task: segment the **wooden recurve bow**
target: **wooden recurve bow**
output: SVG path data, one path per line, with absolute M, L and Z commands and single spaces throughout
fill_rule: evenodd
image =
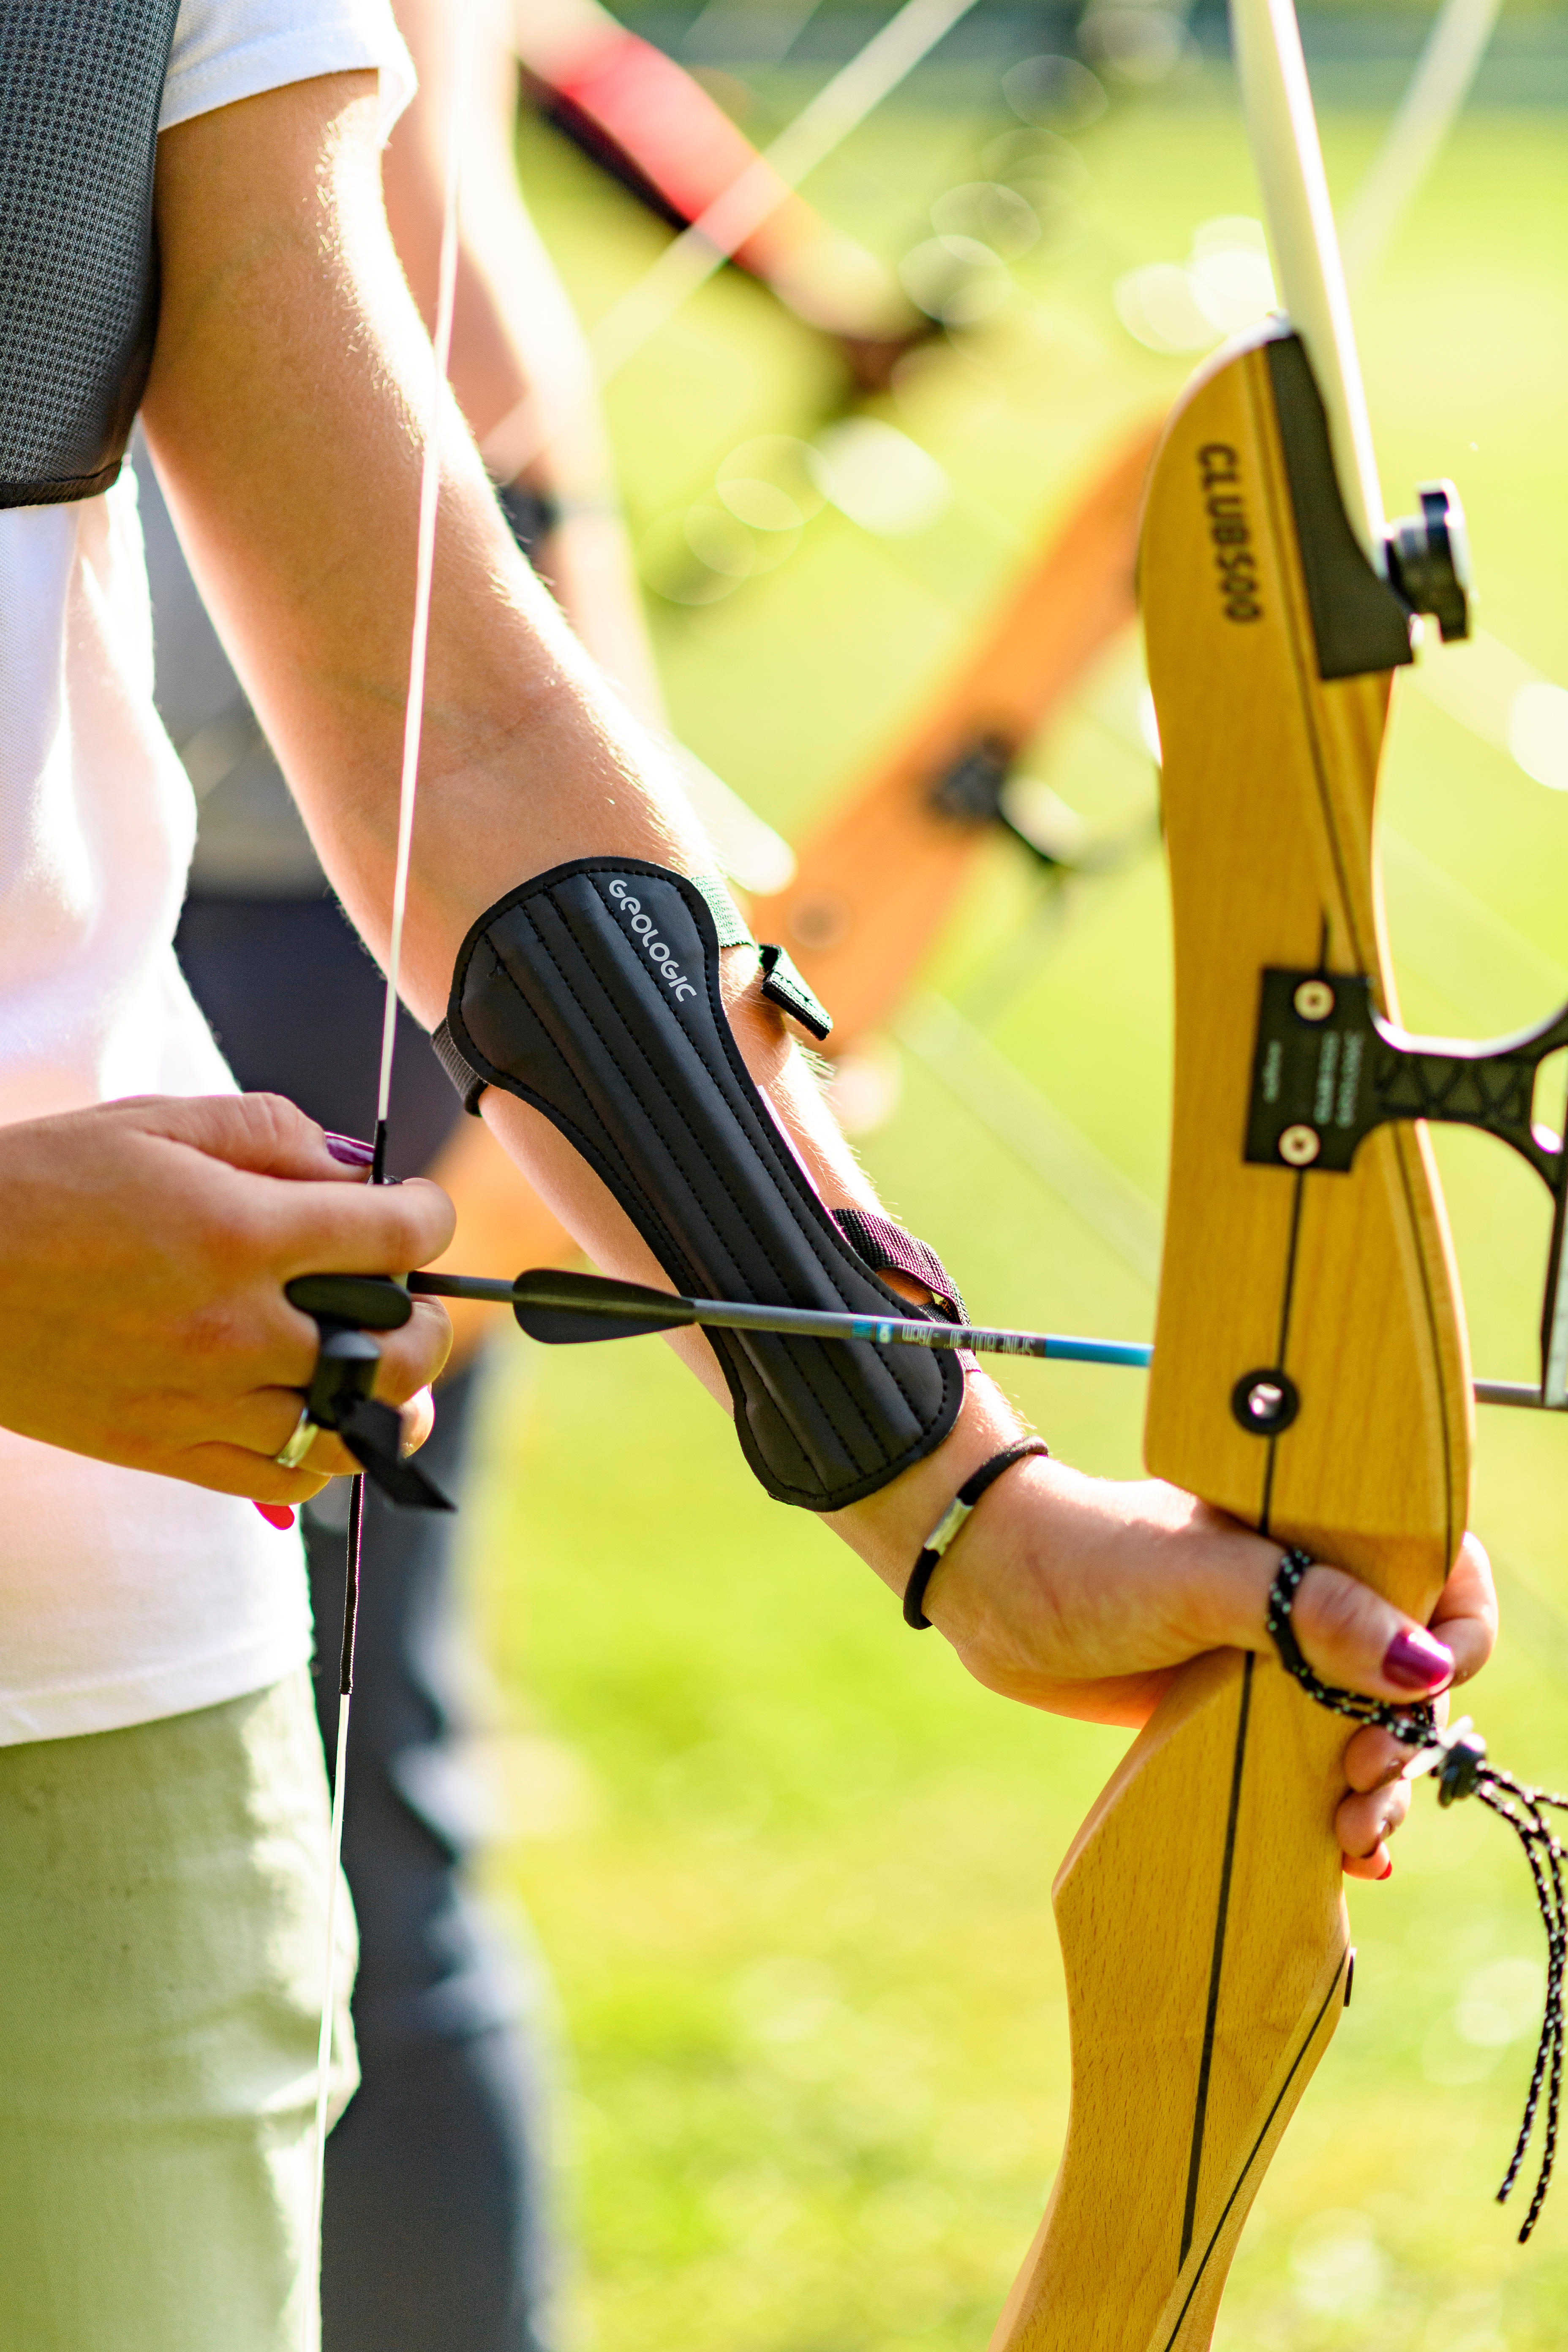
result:
M 1344 1013 L 1354 997 L 1396 1019 L 1373 856 L 1373 799 L 1394 667 L 1409 658 L 1408 611 L 1393 588 L 1291 0 L 1232 0 L 1239 62 L 1289 315 L 1219 353 L 1177 405 L 1152 473 L 1142 541 L 1142 602 L 1163 750 L 1175 953 L 1175 1109 L 1166 1236 L 1146 1433 L 1147 1466 L 1251 1526 L 1365 1579 L 1422 1622 L 1429 1616 L 1467 1523 L 1472 1422 L 1465 1328 L 1441 1198 L 1424 1126 L 1384 1122 L 1335 1150 L 1335 1122 L 1357 1093 Z M 1333 1822 L 1347 1732 L 1262 1651 L 1205 1655 L 1180 1675 L 1080 1829 L 1055 1884 L 1074 2053 L 1070 2124 L 1048 2210 L 994 2336 L 993 2352 L 1189 2352 L 1209 2341 L 1229 2263 L 1255 2191 L 1350 1995 L 1352 1958 Z M 1307 1055 L 1316 1079 L 1305 1118 L 1269 1120 L 1270 1083 Z

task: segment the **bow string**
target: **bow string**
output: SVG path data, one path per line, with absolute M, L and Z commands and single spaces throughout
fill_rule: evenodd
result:
M 421 751 L 440 480 L 442 413 L 447 401 L 458 258 L 462 155 L 461 127 L 470 65 L 473 0 L 456 0 L 451 80 L 448 98 L 437 296 L 421 456 L 413 614 L 398 793 L 398 819 L 370 1182 L 384 1183 L 396 1038 L 400 976 Z M 366 1467 L 363 1465 L 352 1483 L 328 1870 L 326 1942 L 318 2041 L 313 2145 L 310 2244 L 320 2259 L 337 1969 L 337 1931 L 348 1769 L 348 1747 L 364 1520 Z M 323 1409 L 377 1482 L 405 1506 L 450 1507 L 414 1466 L 398 1463 L 396 1416 L 367 1396 L 374 1368 L 374 1342 L 370 1360 L 361 1367 L 345 1427 L 342 1404 L 333 1396 L 323 1400 Z M 304 2352 L 310 2352 L 320 2323 L 309 2296 L 301 2329 Z M 357 1337 L 351 1328 L 323 1324 L 322 1359 L 326 1360 L 335 1339 Z M 380 1418 L 356 1433 L 355 1416 Z

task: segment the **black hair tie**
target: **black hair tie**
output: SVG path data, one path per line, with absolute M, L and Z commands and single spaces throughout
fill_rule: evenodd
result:
M 988 1487 L 1016 1462 L 1031 1455 L 1048 1455 L 1049 1448 L 1042 1438 L 1036 1436 L 1017 1441 L 986 1461 L 963 1483 L 916 1559 L 903 1598 L 903 1620 L 913 1630 L 928 1630 L 931 1621 L 924 1614 L 922 1603 L 931 1575 Z

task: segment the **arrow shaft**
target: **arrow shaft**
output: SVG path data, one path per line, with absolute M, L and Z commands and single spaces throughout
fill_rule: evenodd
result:
M 693 1299 L 691 1320 L 700 1326 L 773 1333 L 778 1335 L 1014 1355 L 1032 1358 L 1147 1367 L 1153 1352 L 1148 1344 L 929 1322 L 922 1319 L 868 1318 L 816 1310 L 777 1308 Z
M 848 1313 L 746 1303 L 683 1298 L 670 1294 L 671 1328 L 691 1326 L 744 1330 L 785 1337 L 1018 1355 L 1034 1358 L 1147 1367 L 1152 1349 L 1142 1343 L 936 1323 L 916 1318 L 856 1317 Z M 407 1280 L 412 1294 L 512 1304 L 518 1295 L 513 1283 L 489 1278 L 415 1273 Z M 609 1297 L 597 1308 L 591 1297 L 574 1288 L 568 1300 L 574 1314 L 602 1314 L 606 1321 L 627 1319 L 626 1307 Z
M 670 1293 L 671 1328 L 700 1327 L 754 1331 L 776 1336 L 1011 1355 L 1038 1360 L 1093 1363 L 1148 1370 L 1154 1353 L 1149 1343 L 931 1322 L 915 1318 L 873 1318 L 830 1311 L 684 1298 Z M 408 1276 L 407 1288 L 413 1294 L 513 1305 L 519 1296 L 514 1283 L 500 1278 L 416 1273 Z M 1473 1391 L 1479 1403 L 1529 1409 L 1563 1410 L 1543 1407 L 1539 1389 L 1532 1384 L 1478 1380 Z M 606 1322 L 627 1318 L 625 1307 L 608 1298 L 601 1307 L 574 1288 L 568 1302 L 574 1314 L 601 1314 Z

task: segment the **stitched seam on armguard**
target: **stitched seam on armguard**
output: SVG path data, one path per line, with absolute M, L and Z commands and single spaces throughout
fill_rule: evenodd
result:
M 578 1125 L 534 1090 L 498 1071 L 492 1082 L 532 1105 L 572 1142 L 624 1208 L 628 1205 L 620 1189 L 624 1183 L 646 1202 L 647 1197 L 619 1165 L 613 1164 Z M 897 1382 L 905 1405 L 918 1424 L 912 1440 L 899 1451 L 889 1451 L 852 1395 L 848 1400 L 881 1455 L 888 1483 L 931 1451 L 931 1428 L 921 1420 L 917 1408 Z M 723 1332 L 711 1335 L 720 1343 L 715 1349 L 736 1405 L 737 1433 L 746 1452 L 757 1444 L 746 1412 L 749 1400 L 738 1376 L 726 1358 L 734 1343 L 734 1335 Z M 821 1502 L 819 1489 L 790 1485 L 770 1465 L 766 1473 L 784 1496 L 793 1496 L 819 1512 L 847 1507 L 839 1501 Z M 649 1222 L 665 1234 L 671 1256 L 679 1260 L 683 1256 L 660 1212 L 649 1206 Z M 532 1008 L 498 959 L 499 969 L 532 1019 Z M 809 1392 L 821 1403 L 821 1391 L 810 1385 L 797 1354 L 791 1359 Z M 787 1401 L 770 1380 L 767 1385 L 776 1410 L 783 1412 Z M 762 1363 L 754 1357 L 748 1360 L 761 1378 Z M 858 1484 L 868 1474 L 862 1471 L 847 1483 Z
M 756 1120 L 763 1140 L 748 1137 L 749 1147 L 766 1166 L 771 1162 L 775 1183 L 787 1173 L 795 1182 L 815 1220 L 826 1220 L 827 1213 L 773 1124 L 764 1101 L 750 1099 L 758 1090 L 735 1045 L 712 962 L 705 955 L 710 982 L 710 998 L 720 1044 L 732 1050 L 730 1058 L 742 1102 L 730 1108 L 738 1118 L 743 1114 Z M 828 1252 L 843 1252 L 842 1268 L 862 1282 L 878 1278 L 829 1223 L 824 1225 L 814 1223 L 800 1229 L 825 1276 L 832 1283 L 836 1269 Z M 684 1129 L 739 1219 L 752 1238 L 781 1288 L 788 1295 L 788 1279 L 768 1251 L 765 1238 L 754 1226 L 743 1201 L 738 1198 L 701 1144 L 701 1139 Z M 818 1360 L 831 1376 L 835 1389 L 856 1413 L 873 1444 L 879 1447 L 885 1443 L 845 1375 L 837 1371 L 834 1356 L 825 1349 Z M 905 1409 L 919 1421 L 920 1413 L 901 1378 L 902 1367 L 879 1357 L 883 1370 L 902 1400 Z M 640 1065 L 680 1127 L 679 1109 L 662 1078 L 645 1055 L 639 1053 Z M 615 1057 L 587 1006 L 573 996 L 616 1068 L 626 1076 L 625 1066 Z M 677 1024 L 676 1032 L 700 1064 L 702 1058 L 700 1045 Z M 651 879 L 686 883 L 695 890 L 689 877 L 657 873 Z M 572 927 L 563 909 L 556 908 L 557 918 L 570 933 Z M 825 1391 L 807 1383 L 811 1394 L 821 1402 Z M 543 952 L 552 953 L 535 924 L 534 929 Z M 901 1310 L 905 1303 L 890 1291 L 886 1294 Z M 641 982 L 640 967 L 628 958 L 628 969 L 637 971 Z M 619 940 L 622 934 L 612 926 L 610 936 Z
M 651 1223 L 665 1234 L 672 1255 L 681 1255 L 661 1211 L 637 1179 L 635 1171 L 625 1166 L 613 1170 L 603 1150 L 567 1114 L 550 1105 L 532 1088 L 523 1087 L 523 1093 L 552 1124 L 563 1130 L 569 1129 L 578 1150 L 593 1163 L 612 1191 L 622 1181 L 636 1194 Z M 531 1022 L 539 1019 L 526 994 L 498 956 L 495 960 L 497 976 L 512 992 Z M 520 1083 L 499 1072 L 492 1081 L 507 1091 L 512 1091 Z
M 810 1239 L 823 1270 L 831 1275 L 835 1270 L 863 1281 L 868 1278 L 898 1311 L 908 1303 L 886 1286 L 832 1224 L 823 1202 L 781 1136 L 775 1145 L 782 1172 L 808 1207 L 827 1222 L 822 1230 L 813 1229 Z M 735 1039 L 723 1002 L 716 963 L 708 965 L 709 1001 L 716 1016 L 717 1041 L 743 1095 L 757 1088 Z M 758 1116 L 769 1118 L 764 1104 Z M 671 877 L 679 883 L 686 877 Z
M 607 1059 L 631 1091 L 635 1093 L 633 1076 L 606 1036 L 589 1006 L 573 986 L 535 925 L 535 935 L 542 953 L 548 957 L 564 993 L 570 997 L 605 1051 Z M 781 1288 L 787 1290 L 787 1278 L 773 1258 L 765 1236 L 757 1231 L 745 1207 L 698 1138 L 690 1138 L 712 1176 L 717 1189 L 721 1190 L 752 1238 Z M 832 1374 L 836 1390 L 854 1414 L 873 1448 L 881 1448 L 882 1441 L 865 1407 L 840 1375 Z M 679 1108 L 660 1076 L 642 1055 L 638 1056 L 647 1082 L 679 1120 Z M 805 1371 L 805 1364 L 795 1358 L 796 1370 L 813 1400 L 818 1404 L 826 1419 L 832 1420 L 824 1389 Z M 538 1018 L 521 987 L 498 959 L 498 966 L 531 1018 Z M 905 1405 L 912 1413 L 915 1410 L 906 1395 Z M 666 1225 L 660 1214 L 656 1219 L 661 1229 Z M 901 1384 L 895 1382 L 903 1396 Z

